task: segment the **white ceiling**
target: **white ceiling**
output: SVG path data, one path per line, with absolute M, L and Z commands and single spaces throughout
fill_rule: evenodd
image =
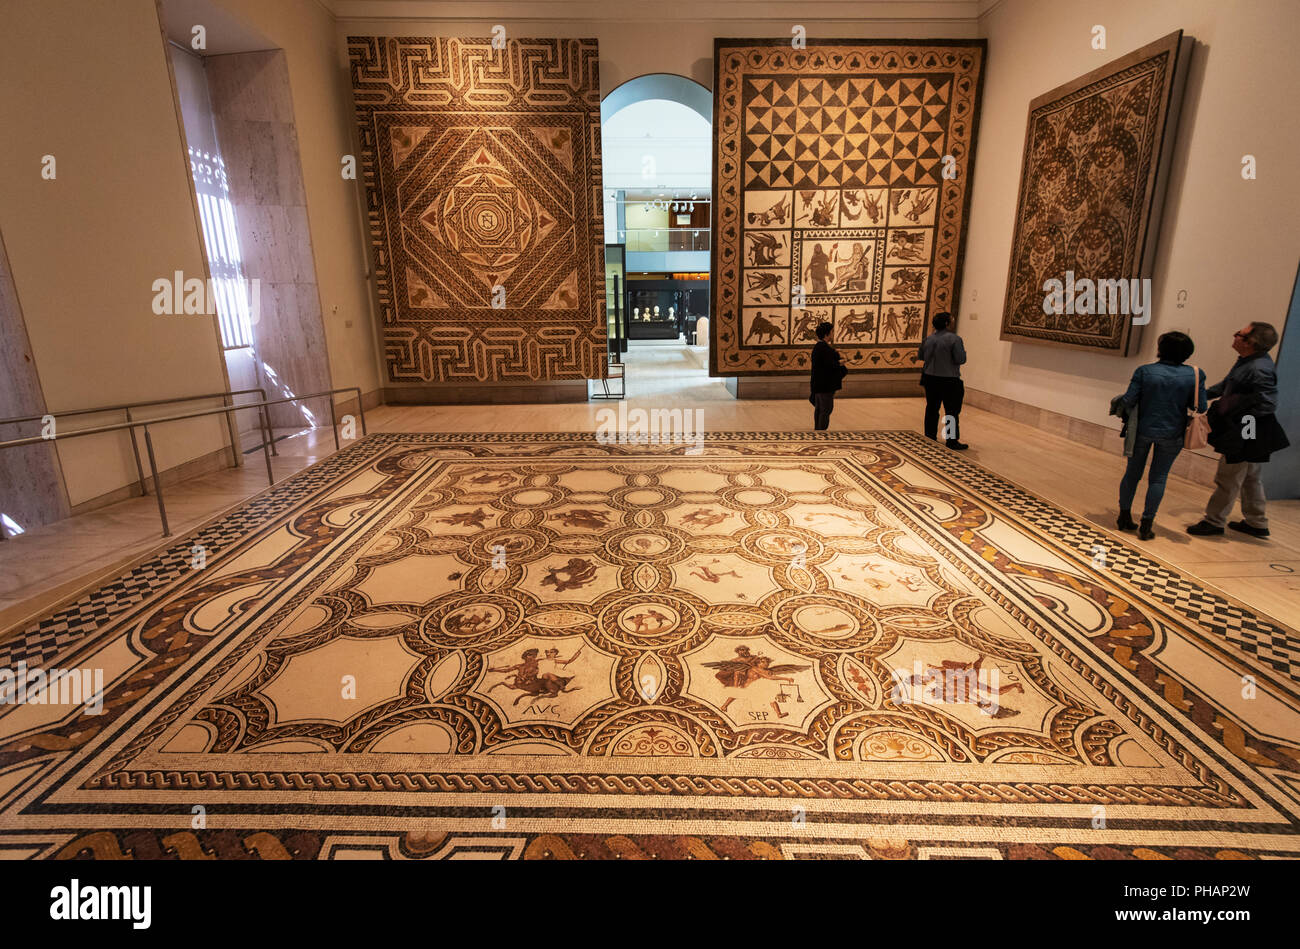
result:
M 206 49 L 195 51 L 200 56 L 220 55 L 278 48 L 258 31 L 211 0 L 162 0 L 160 7 L 162 25 L 168 38 L 187 50 L 191 49 L 192 29 L 195 24 L 203 25 L 206 32 Z

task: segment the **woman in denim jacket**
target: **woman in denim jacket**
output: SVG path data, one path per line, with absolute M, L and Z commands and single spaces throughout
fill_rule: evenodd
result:
M 1168 332 L 1159 337 L 1157 349 L 1158 361 L 1138 367 L 1133 374 L 1128 390 L 1120 399 L 1127 407 L 1137 409 L 1137 432 L 1133 450 L 1120 486 L 1118 527 L 1122 530 L 1138 529 L 1138 536 L 1145 541 L 1154 537 L 1153 522 L 1164 492 L 1168 474 L 1182 446 L 1194 392 L 1197 412 L 1206 411 L 1205 374 L 1184 364 L 1194 351 L 1193 341 L 1182 332 Z M 1133 521 L 1130 509 L 1150 453 L 1152 457 L 1144 508 L 1140 525 Z

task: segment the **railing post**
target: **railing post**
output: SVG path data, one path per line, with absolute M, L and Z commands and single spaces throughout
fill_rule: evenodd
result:
M 366 423 L 364 406 L 362 399 L 362 392 L 359 386 L 354 388 L 357 393 L 358 407 L 358 413 L 361 423 L 363 436 L 368 435 L 368 431 Z
M 141 497 L 148 495 L 137 441 L 135 434 L 135 428 L 128 429 L 128 434 L 132 444 L 134 459 L 138 475 L 138 481 L 141 491 Z M 129 423 L 133 421 L 130 408 L 128 406 L 125 410 L 126 421 Z
M 263 445 L 263 451 L 268 477 L 269 485 L 273 486 L 275 482 L 272 466 L 270 444 L 268 440 L 264 438 Z M 263 410 L 267 408 L 264 405 Z
M 238 426 L 234 413 L 226 412 L 225 417 L 232 453 L 232 467 L 240 467 L 242 463 L 241 451 L 242 447 L 238 434 Z M 228 394 L 223 397 L 223 405 L 231 406 L 235 404 L 236 400 L 234 396 Z
M 144 430 L 147 452 L 150 463 L 151 471 L 154 482 L 154 492 L 157 499 L 163 530 L 163 537 L 171 536 L 160 480 L 155 454 L 148 426 L 144 426 Z
M 267 406 L 263 405 L 260 410 L 262 416 L 266 440 L 271 442 L 271 450 L 274 455 L 278 457 L 278 449 L 274 443 L 273 432 L 269 416 L 269 410 Z M 259 388 L 256 390 L 260 396 L 260 402 L 265 403 L 267 399 L 264 388 Z
M 341 447 L 338 428 L 336 405 L 333 400 L 333 394 L 327 396 L 329 404 L 331 420 L 331 425 L 335 443 L 336 453 Z

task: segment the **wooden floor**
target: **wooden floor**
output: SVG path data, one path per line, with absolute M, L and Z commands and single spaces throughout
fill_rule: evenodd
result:
M 163 544 L 156 501 L 139 497 L 35 530 L 0 544 L 0 632 L 10 630 Z M 1300 627 L 1300 501 L 1269 502 L 1272 538 L 1262 541 L 1229 531 L 1223 538 L 1194 538 L 1182 530 L 1201 516 L 1209 489 L 1171 476 L 1156 525 L 1157 538 L 1144 544 L 1131 533 L 1117 536 L 1286 625 Z M 1079 445 L 980 409 L 968 408 L 962 414 L 962 436 L 970 445 L 968 458 L 1112 532 L 1123 457 Z M 799 431 L 811 429 L 812 408 L 804 401 L 735 401 L 720 380 L 708 378 L 705 350 L 664 343 L 633 343 L 627 357 L 628 408 L 698 408 L 703 431 Z M 366 414 L 370 431 L 419 432 L 506 432 L 597 431 L 604 412 L 617 411 L 617 401 L 581 404 L 501 406 L 384 406 Z M 217 472 L 164 489 L 172 530 L 177 537 L 266 489 L 268 480 L 260 456 L 250 454 L 244 467 Z M 830 423 L 837 430 L 920 430 L 923 401 L 917 398 L 839 400 Z M 273 467 L 278 480 L 312 464 L 334 450 L 329 430 L 320 429 L 281 441 Z

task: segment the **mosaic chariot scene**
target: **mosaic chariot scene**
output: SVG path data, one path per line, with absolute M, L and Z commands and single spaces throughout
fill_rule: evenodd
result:
M 158 892 L 222 861 L 330 861 L 331 883 L 366 859 L 447 872 L 450 860 L 909 860 L 908 874 L 945 872 L 930 861 L 1049 861 L 994 871 L 1035 876 L 1026 904 L 1057 915 L 1065 862 L 1127 861 L 1072 892 L 1071 921 L 1111 909 L 1100 888 L 1195 859 L 1208 874 L 1263 874 L 1300 855 L 1300 452 L 1300 191 L 1290 170 L 1300 125 L 1284 118 L 1300 82 L 1300 19 L 1291 0 L 910 0 L 447 4 L 424 0 L 5 0 L 0 5 L 0 863 L 20 888 L 89 860 L 158 861 Z M 934 889 L 881 873 L 895 919 L 904 888 L 920 904 Z M 601 901 L 649 927 L 662 912 L 618 899 Z M 727 920 L 769 926 L 776 906 Z M 964 896 L 994 875 L 964 874 Z
M 1299 763 L 1295 747 L 1297 654 L 1277 628 L 1120 549 L 1109 570 L 1093 563 L 1097 531 L 914 434 L 710 437 L 701 451 L 599 444 L 590 436 L 480 437 L 373 435 L 5 644 L 5 665 L 104 668 L 104 709 L 92 722 L 50 706 L 26 705 L 3 718 L 4 848 L 10 855 L 109 856 L 219 845 L 230 831 L 188 831 L 194 803 L 265 855 L 338 856 L 365 849 L 421 857 L 429 844 L 528 855 L 597 855 L 615 836 L 670 857 L 685 834 L 720 852 L 754 856 L 883 851 L 899 855 L 1044 856 L 1065 853 L 1272 856 L 1294 853 Z M 1242 702 L 1242 676 L 1250 675 L 1268 701 Z M 211 558 L 202 572 L 188 564 L 196 542 Z

